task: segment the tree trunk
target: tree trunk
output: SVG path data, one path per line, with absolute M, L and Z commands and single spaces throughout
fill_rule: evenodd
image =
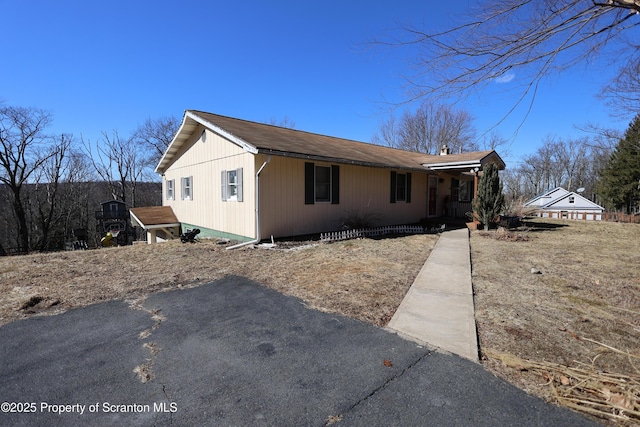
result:
M 21 201 L 19 189 L 14 190 L 14 210 L 16 217 L 18 228 L 18 252 L 21 253 L 25 253 L 25 254 L 29 252 L 29 230 L 27 225 L 26 214 L 23 206 Z

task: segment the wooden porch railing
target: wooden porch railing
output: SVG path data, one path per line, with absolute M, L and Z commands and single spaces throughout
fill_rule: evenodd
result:
M 450 201 L 445 204 L 445 211 L 444 216 L 456 218 L 466 218 L 466 212 L 472 212 L 472 202 L 466 202 Z

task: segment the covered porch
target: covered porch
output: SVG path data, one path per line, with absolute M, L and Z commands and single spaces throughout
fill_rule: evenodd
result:
M 499 170 L 504 170 L 506 166 L 504 162 L 495 151 L 476 152 L 470 153 L 450 154 L 448 148 L 443 146 L 440 155 L 422 164 L 427 170 L 431 171 L 429 189 L 427 213 L 427 219 L 446 218 L 462 222 L 469 222 L 474 218 L 472 200 L 477 196 L 479 180 L 483 173 L 483 167 L 490 163 L 496 164 Z

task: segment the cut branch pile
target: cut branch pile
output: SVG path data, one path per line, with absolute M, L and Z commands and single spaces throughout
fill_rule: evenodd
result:
M 634 426 L 640 425 L 640 375 L 630 375 L 598 371 L 593 364 L 575 363 L 579 366 L 573 367 L 547 362 L 541 362 L 526 360 L 507 353 L 502 353 L 486 348 L 484 352 L 487 357 L 499 360 L 509 367 L 523 371 L 528 371 L 539 374 L 552 391 L 553 399 L 560 405 L 571 409 L 615 422 L 621 425 Z M 590 339 L 580 338 L 603 347 L 610 351 L 627 355 L 630 359 L 640 359 L 640 356 L 622 351 Z

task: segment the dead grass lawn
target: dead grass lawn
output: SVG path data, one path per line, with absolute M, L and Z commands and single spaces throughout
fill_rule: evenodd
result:
M 137 300 L 152 292 L 195 286 L 231 275 L 244 276 L 286 294 L 301 298 L 312 308 L 339 313 L 380 326 L 385 325 L 393 314 L 437 241 L 437 235 L 417 235 L 382 239 L 361 239 L 329 243 L 303 242 L 312 246 L 282 245 L 277 250 L 243 248 L 232 251 L 210 239 L 193 244 L 182 244 L 176 241 L 155 245 L 138 245 L 95 250 L 38 254 L 0 258 L 0 325 L 35 314 L 55 314 L 71 308 L 113 299 Z
M 549 220 L 535 219 L 514 232 L 474 232 L 471 239 L 476 315 L 481 351 L 486 367 L 524 390 L 549 400 L 595 414 L 585 402 L 588 396 L 609 405 L 607 418 L 625 424 L 640 424 L 640 226 L 632 224 Z M 592 373 L 584 378 L 572 377 L 572 368 Z M 595 375 L 603 372 L 616 375 L 598 383 Z M 532 274 L 532 268 L 539 270 L 541 274 Z

